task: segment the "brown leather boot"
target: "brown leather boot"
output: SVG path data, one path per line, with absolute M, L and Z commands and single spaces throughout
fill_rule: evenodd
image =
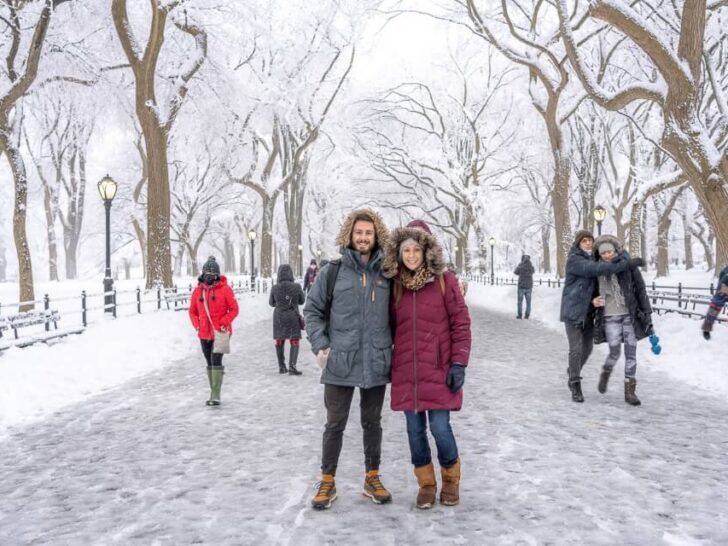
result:
M 633 406 L 637 406 L 641 405 L 641 401 L 636 394 L 636 378 L 625 378 L 625 401 L 629 404 Z
M 433 463 L 427 465 L 414 468 L 414 473 L 418 481 L 419 489 L 416 501 L 417 508 L 422 509 L 427 509 L 432 508 L 435 502 L 436 494 L 436 478 Z
M 460 459 L 458 459 L 456 463 L 449 468 L 441 468 L 442 480 L 442 487 L 440 495 L 440 503 L 447 506 L 453 506 L 459 504 L 459 487 L 461 468 Z

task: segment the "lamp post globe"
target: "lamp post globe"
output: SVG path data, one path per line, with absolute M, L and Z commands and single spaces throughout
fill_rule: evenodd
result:
M 593 216 L 597 224 L 597 231 L 598 235 L 601 235 L 602 227 L 602 223 L 605 219 L 607 215 L 606 209 L 602 205 L 597 205 L 593 211 Z
M 496 239 L 494 237 L 490 237 L 489 242 L 491 248 L 490 255 L 490 284 L 493 285 L 494 283 L 494 247 L 496 243 Z
M 110 246 L 110 218 L 111 204 L 117 192 L 117 183 L 107 174 L 97 183 L 97 188 L 104 204 L 105 210 L 105 270 L 103 283 L 104 291 L 104 312 L 113 312 L 114 301 L 113 292 L 113 280 L 111 276 L 110 257 L 111 253 Z
M 250 229 L 247 234 L 251 245 L 251 291 L 253 291 L 255 286 L 255 262 L 254 258 L 255 250 L 256 231 L 254 229 Z

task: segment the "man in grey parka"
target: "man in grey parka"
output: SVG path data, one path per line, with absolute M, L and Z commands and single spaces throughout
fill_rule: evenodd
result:
M 322 478 L 311 504 L 316 509 L 328 509 L 337 496 L 334 480 L 346 425 L 355 387 L 359 388 L 366 474 L 363 492 L 377 504 L 391 502 L 391 495 L 382 484 L 379 475 L 382 435 L 381 414 L 386 388 L 390 374 L 392 339 L 389 323 L 389 282 L 381 275 L 382 247 L 388 236 L 388 231 L 380 216 L 370 209 L 358 209 L 349 214 L 342 227 L 336 241 L 340 248 L 341 257 L 340 264 L 330 263 L 320 271 L 308 296 L 304 308 L 307 335 L 322 372 L 321 381 L 324 385 L 324 400 L 328 419 L 323 436 Z M 327 296 L 329 292 L 329 268 L 337 267 L 328 320 L 326 320 Z

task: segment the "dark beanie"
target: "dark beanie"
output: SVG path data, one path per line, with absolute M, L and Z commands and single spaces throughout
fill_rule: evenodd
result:
M 584 229 L 577 231 L 574 238 L 574 243 L 575 245 L 579 245 L 582 240 L 583 239 L 588 237 L 589 238 L 594 239 L 594 237 L 591 231 Z
M 202 269 L 202 273 L 212 273 L 218 276 L 220 275 L 220 268 L 214 256 L 210 256 L 203 266 Z
M 425 221 L 418 219 L 416 219 L 409 222 L 406 227 L 420 229 L 431 235 L 431 229 Z

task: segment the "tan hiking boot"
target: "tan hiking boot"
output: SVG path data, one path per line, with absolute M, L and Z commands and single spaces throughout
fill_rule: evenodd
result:
M 318 489 L 316 494 L 312 500 L 312 507 L 318 510 L 322 510 L 330 508 L 332 503 L 337 497 L 334 476 L 330 474 L 323 474 L 321 480 L 318 485 Z
M 380 479 L 378 470 L 369 470 L 366 475 L 363 490 L 363 494 L 371 499 L 375 504 L 382 504 L 390 502 L 392 499 L 391 493 L 383 486 Z
M 436 497 L 436 478 L 433 463 L 427 465 L 414 468 L 414 473 L 418 481 L 419 489 L 416 501 L 417 508 L 422 509 L 428 509 L 433 507 Z
M 459 487 L 461 466 L 459 458 L 456 463 L 449 468 L 441 468 L 442 480 L 443 481 L 440 496 L 440 503 L 447 506 L 453 506 L 459 504 Z

